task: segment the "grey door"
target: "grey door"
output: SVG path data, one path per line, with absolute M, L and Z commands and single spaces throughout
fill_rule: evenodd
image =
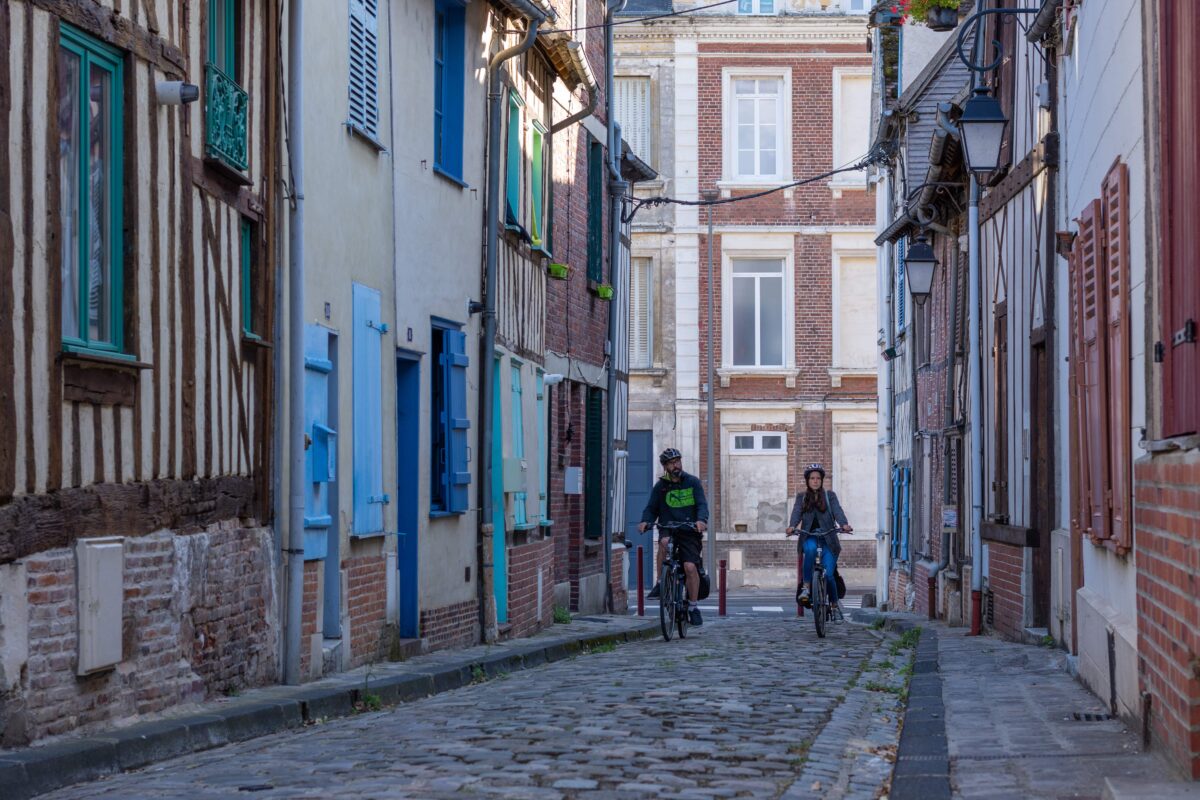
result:
M 638 545 L 644 547 L 643 566 L 646 592 L 653 586 L 654 557 L 652 532 L 639 533 L 638 525 L 655 480 L 655 459 L 653 449 L 653 432 L 648 430 L 629 430 L 628 435 L 628 451 L 626 493 L 626 541 L 634 545 L 628 552 L 631 567 L 629 571 L 629 588 L 636 588 L 637 580 L 636 570 Z

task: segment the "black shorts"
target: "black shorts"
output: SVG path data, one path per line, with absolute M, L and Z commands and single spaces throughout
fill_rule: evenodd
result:
M 696 533 L 673 531 L 670 535 L 671 539 L 678 545 L 680 560 L 684 563 L 702 564 L 702 535 Z

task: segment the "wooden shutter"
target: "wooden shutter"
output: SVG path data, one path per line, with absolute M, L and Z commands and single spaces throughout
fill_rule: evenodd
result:
M 1008 463 L 1009 410 L 1008 393 L 1008 334 L 1006 301 L 995 306 L 994 317 L 993 364 L 994 374 L 994 401 L 995 415 L 993 432 L 994 444 L 994 471 L 992 485 L 995 514 L 1007 519 L 1009 515 L 1008 480 L 1009 476 Z
M 349 51 L 349 120 L 352 125 L 372 137 L 378 137 L 378 37 L 377 0 L 349 0 L 350 13 L 349 28 L 350 32 Z
M 587 538 L 603 538 L 604 504 L 603 478 L 605 461 L 603 406 L 603 391 L 597 388 L 591 387 L 587 391 L 585 425 L 585 526 L 584 533 Z
M 1103 237 L 1101 227 L 1103 223 L 1101 200 L 1094 200 L 1085 209 L 1079 223 L 1080 230 L 1076 247 L 1080 249 L 1081 326 L 1082 332 L 1081 348 L 1082 388 L 1085 399 L 1085 416 L 1081 421 L 1081 433 L 1090 439 L 1085 467 L 1088 472 L 1088 506 L 1085 530 L 1095 539 L 1108 539 L 1111 534 L 1108 505 L 1105 496 L 1105 489 L 1110 486 L 1110 436 L 1105 434 L 1109 420 L 1108 405 L 1106 300 Z
M 617 77 L 615 81 L 616 117 L 621 126 L 622 135 L 635 155 L 646 161 L 650 161 L 650 79 L 646 77 Z
M 1108 424 L 1105 428 L 1110 437 L 1110 486 L 1111 531 L 1114 542 L 1119 549 L 1128 549 L 1132 543 L 1132 447 L 1131 432 L 1130 323 L 1129 319 L 1130 301 L 1129 181 L 1127 165 L 1117 162 L 1104 180 L 1102 193 L 1105 237 L 1105 273 L 1108 373 Z
M 353 509 L 352 532 L 356 534 L 377 533 L 383 531 L 383 508 L 388 500 L 383 487 L 382 354 L 381 295 L 377 290 L 358 284 L 352 285 L 353 340 L 352 344 L 353 424 Z
M 651 315 L 650 299 L 651 295 L 651 261 L 647 258 L 635 258 L 632 262 L 633 266 L 631 280 L 629 330 L 629 342 L 631 366 L 637 368 L 649 368 L 652 362 L 650 327 Z
M 604 176 L 603 147 L 599 141 L 591 140 L 589 144 L 588 157 L 587 193 L 588 201 L 587 271 L 589 281 L 600 283 L 604 279 L 603 260 L 603 244 L 604 240 L 603 223 L 604 216 L 603 209 L 604 198 L 603 185 Z
M 1196 223 L 1200 191 L 1200 159 L 1196 159 L 1194 137 L 1200 126 L 1200 92 L 1195 77 L 1200 69 L 1200 3 L 1160 0 L 1161 138 L 1162 277 L 1160 342 L 1163 350 L 1163 393 L 1164 403 L 1162 436 L 1177 436 L 1200 432 L 1200 288 L 1200 272 L 1196 259 Z
M 466 352 L 466 335 L 459 330 L 446 330 L 444 334 L 444 347 L 443 352 L 446 407 L 448 474 L 448 510 L 452 512 L 466 512 L 469 508 L 468 488 L 471 482 L 468 434 L 470 423 L 467 410 L 467 368 L 470 360 Z
M 1070 311 L 1071 319 L 1069 353 L 1070 361 L 1069 382 L 1070 408 L 1069 412 L 1071 507 L 1071 535 L 1082 535 L 1089 526 L 1089 510 L 1090 474 L 1088 470 L 1090 443 L 1087 437 L 1082 435 L 1087 417 L 1087 394 L 1083 387 L 1083 335 L 1082 264 L 1080 243 L 1076 242 L 1070 256 Z

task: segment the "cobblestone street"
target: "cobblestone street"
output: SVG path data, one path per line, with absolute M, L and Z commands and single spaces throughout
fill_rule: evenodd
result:
M 446 797 L 597 798 L 832 797 L 873 798 L 881 794 L 890 774 L 900 718 L 900 668 L 909 657 L 885 634 L 851 623 L 836 627 L 825 641 L 816 639 L 810 620 L 784 616 L 711 621 L 682 640 L 631 643 L 510 675 L 379 712 L 366 713 L 158 764 L 145 770 L 59 791 L 50 798 L 218 798 L 239 797 L 439 798 Z

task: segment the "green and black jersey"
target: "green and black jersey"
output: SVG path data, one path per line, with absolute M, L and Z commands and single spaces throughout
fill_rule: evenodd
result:
M 641 520 L 649 525 L 656 522 L 671 523 L 694 523 L 700 521 L 707 523 L 709 513 L 702 483 L 696 476 L 683 472 L 678 483 L 664 476 L 655 483 Z

